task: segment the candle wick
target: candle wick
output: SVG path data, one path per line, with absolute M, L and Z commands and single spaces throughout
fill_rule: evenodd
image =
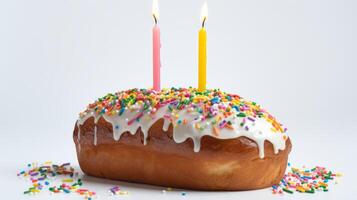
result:
M 154 13 L 153 16 L 155 24 L 157 24 L 157 19 Z
M 206 17 L 205 16 L 202 22 L 202 28 L 206 27 L 205 26 Z

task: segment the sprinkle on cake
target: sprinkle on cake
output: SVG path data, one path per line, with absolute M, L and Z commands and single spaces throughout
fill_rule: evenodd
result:
M 154 115 L 157 110 L 164 106 L 168 106 L 170 113 L 163 116 L 167 119 L 175 126 L 188 123 L 187 119 L 181 117 L 179 111 L 185 109 L 189 112 L 193 113 L 198 116 L 194 120 L 201 123 L 195 123 L 195 128 L 200 131 L 204 131 L 206 127 L 211 126 L 214 133 L 218 135 L 221 129 L 225 128 L 229 129 L 233 129 L 234 120 L 228 119 L 242 118 L 242 122 L 239 125 L 247 130 L 250 128 L 244 124 L 248 121 L 253 122 L 258 118 L 263 118 L 271 124 L 271 131 L 277 133 L 285 133 L 287 129 L 282 126 L 276 119 L 256 103 L 246 100 L 238 95 L 226 93 L 218 89 L 208 89 L 203 92 L 199 92 L 196 88 L 171 88 L 158 91 L 147 89 L 132 89 L 114 93 L 110 93 L 90 104 L 85 111 L 80 113 L 80 118 L 84 116 L 89 112 L 94 112 L 98 115 L 114 116 L 115 115 L 122 116 L 124 112 L 138 111 L 138 114 L 128 120 L 127 124 L 130 125 L 141 120 L 145 113 L 149 115 Z M 285 141 L 287 136 L 283 134 Z

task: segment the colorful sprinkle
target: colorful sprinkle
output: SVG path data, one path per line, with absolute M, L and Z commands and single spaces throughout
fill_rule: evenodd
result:
M 46 186 L 51 193 L 67 193 L 65 194 L 73 193 L 77 193 L 83 196 L 87 200 L 91 199 L 96 196 L 96 193 L 80 187 L 83 185 L 81 178 L 73 179 L 79 174 L 73 170 L 75 169 L 69 165 L 71 163 L 65 163 L 60 165 L 52 164 L 53 163 L 48 161 L 40 165 L 36 163 L 26 165 L 29 169 L 21 171 L 16 175 L 24 178 L 28 178 L 33 185 L 22 193 L 27 194 L 37 194 L 41 192 Z M 62 184 L 55 186 L 50 186 L 51 182 L 58 177 L 63 178 L 61 180 Z
M 328 184 L 330 180 L 334 180 L 338 177 L 337 173 L 333 173 L 332 171 L 328 170 L 324 167 L 317 166 L 311 169 L 306 169 L 304 165 L 302 169 L 291 167 L 288 173 L 284 175 L 284 176 L 279 185 L 272 185 L 272 194 L 280 194 L 284 192 L 291 194 L 295 191 L 302 193 L 309 193 L 311 194 L 316 192 L 314 191 L 322 191 L 327 192 L 328 190 L 329 184 Z M 290 167 L 290 163 L 288 163 L 288 167 Z
M 128 195 L 129 193 L 130 192 L 121 190 L 119 186 L 114 186 L 110 188 L 109 191 L 111 195 Z
M 226 93 L 218 89 L 208 89 L 202 92 L 197 91 L 197 89 L 192 87 L 186 88 L 172 88 L 156 91 L 148 89 L 132 89 L 115 93 L 110 93 L 101 98 L 99 98 L 93 103 L 88 105 L 85 111 L 80 113 L 80 118 L 93 111 L 98 115 L 122 115 L 127 109 L 128 112 L 137 111 L 137 115 L 127 121 L 129 126 L 136 122 L 139 122 L 145 113 L 151 114 L 155 114 L 159 108 L 166 106 L 171 113 L 165 114 L 164 118 L 176 125 L 192 123 L 196 129 L 202 132 L 208 128 L 217 127 L 212 130 L 214 135 L 220 132 L 218 129 L 229 129 L 242 128 L 248 131 L 248 125 L 253 125 L 258 118 L 266 119 L 271 125 L 271 131 L 279 133 L 284 133 L 287 129 L 280 124 L 273 116 L 268 113 L 259 105 L 254 102 L 248 101 L 237 95 Z M 185 109 L 198 117 L 191 121 L 181 118 L 178 112 Z M 231 119 L 238 117 L 242 119 L 242 123 L 237 126 L 231 124 Z M 284 139 L 288 138 L 283 134 Z

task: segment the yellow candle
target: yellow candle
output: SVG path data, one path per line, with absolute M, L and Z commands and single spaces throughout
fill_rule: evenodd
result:
M 198 90 L 201 91 L 201 92 L 206 90 L 206 66 L 207 62 L 206 47 L 207 35 L 204 25 L 205 27 L 205 22 L 207 18 L 207 11 L 208 11 L 207 7 L 207 3 L 205 3 L 202 8 L 201 13 L 201 22 L 202 26 L 200 30 L 199 30 L 198 53 Z

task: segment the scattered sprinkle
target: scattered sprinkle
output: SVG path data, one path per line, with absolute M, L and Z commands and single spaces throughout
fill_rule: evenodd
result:
M 127 195 L 130 193 L 127 191 L 120 190 L 122 189 L 118 186 L 114 186 L 110 188 L 109 191 L 111 195 Z
M 284 175 L 283 179 L 281 181 L 278 185 L 272 185 L 272 194 L 282 194 L 283 192 L 291 194 L 295 192 L 304 193 L 309 193 L 311 194 L 317 191 L 322 191 L 327 192 L 329 187 L 329 181 L 335 180 L 335 185 L 337 182 L 336 177 L 338 177 L 339 173 L 334 173 L 324 167 L 317 166 L 308 170 L 304 165 L 301 169 L 295 167 L 291 167 L 288 173 Z M 290 163 L 287 164 L 290 166 Z
M 71 163 L 65 163 L 60 165 L 54 164 L 50 160 L 42 164 L 32 163 L 27 165 L 28 169 L 20 171 L 16 176 L 30 180 L 31 186 L 22 193 L 30 195 L 33 194 L 37 194 L 43 191 L 47 187 L 51 194 L 60 193 L 76 193 L 82 196 L 87 200 L 90 200 L 94 197 L 96 197 L 96 193 L 82 187 L 83 184 L 81 179 L 77 178 L 78 174 L 70 164 Z M 58 177 L 63 178 L 60 185 L 53 185 L 53 181 Z

